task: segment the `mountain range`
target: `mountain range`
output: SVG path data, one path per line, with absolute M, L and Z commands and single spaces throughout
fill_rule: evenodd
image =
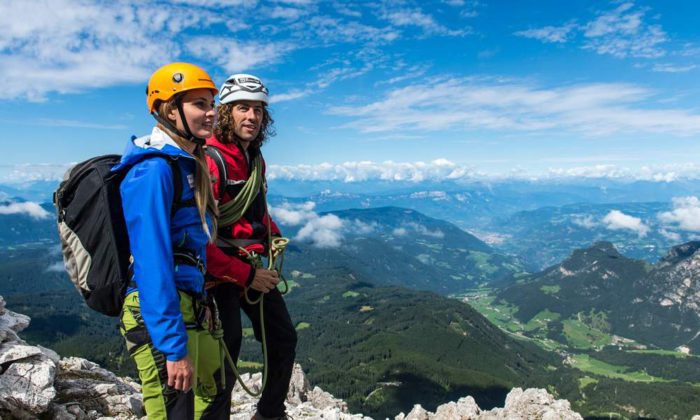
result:
M 546 313 L 548 337 L 576 347 L 578 337 L 573 333 L 572 324 L 581 323 L 600 335 L 601 344 L 611 344 L 614 336 L 630 339 L 662 349 L 686 348 L 693 353 L 700 352 L 700 282 L 700 242 L 691 242 L 672 248 L 666 256 L 655 265 L 622 256 L 610 242 L 598 242 L 589 248 L 576 251 L 561 263 L 540 272 L 520 278 L 517 283 L 504 288 L 496 294 L 496 302 L 516 307 L 513 316 L 525 325 Z
M 287 252 L 285 267 L 291 288 L 287 300 L 300 337 L 298 357 L 308 371 L 311 380 L 347 400 L 352 409 L 377 416 L 407 410 L 418 401 L 429 409 L 459 394 L 472 393 L 483 408 L 501 404 L 507 390 L 514 386 L 539 386 L 570 400 L 576 410 L 592 417 L 614 412 L 630 417 L 670 414 L 682 417 L 700 411 L 694 398 L 700 365 L 690 334 L 696 284 L 695 263 L 696 244 L 678 247 L 656 265 L 623 256 L 608 242 L 575 252 L 563 262 L 539 273 L 528 274 L 519 258 L 505 255 L 453 224 L 409 209 L 390 207 L 320 212 L 317 217 L 333 216 L 343 221 L 344 230 L 337 245 L 325 248 L 303 239 L 293 241 Z M 4 257 L 0 262 L 0 292 L 14 308 L 34 318 L 25 335 L 30 341 L 53 347 L 62 354 L 85 356 L 121 373 L 134 373 L 112 320 L 87 309 L 57 264 L 60 260 L 55 242 L 43 243 L 12 233 L 17 240 L 3 248 Z M 15 214 L 3 219 L 31 233 L 32 224 L 43 225 L 47 232 L 53 231 L 53 221 Z M 242 357 L 253 366 L 259 361 L 259 346 L 247 334 Z M 613 298 L 639 306 L 639 310 L 620 311 Z M 299 225 L 282 228 L 293 239 L 304 228 Z M 468 296 L 468 303 L 484 315 L 448 296 Z M 678 332 L 665 335 L 655 332 L 667 328 Z M 645 321 L 629 327 L 631 319 Z M 653 308 L 651 319 L 642 317 Z M 628 330 L 614 331 L 610 325 Z M 679 347 L 690 355 L 672 349 Z

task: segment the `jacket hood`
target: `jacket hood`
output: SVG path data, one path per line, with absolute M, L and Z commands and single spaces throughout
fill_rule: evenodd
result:
M 112 170 L 118 170 L 126 166 L 130 166 L 150 156 L 157 155 L 169 156 L 174 158 L 181 157 L 195 159 L 192 155 L 180 148 L 169 135 L 157 127 L 153 127 L 152 134 L 137 138 L 133 138 L 128 144 L 121 158 L 120 163 L 114 166 Z

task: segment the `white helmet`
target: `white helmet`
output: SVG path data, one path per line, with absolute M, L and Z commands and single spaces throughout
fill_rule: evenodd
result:
M 261 101 L 267 106 L 269 102 L 268 95 L 268 90 L 259 78 L 248 74 L 234 74 L 227 79 L 222 86 L 219 92 L 219 99 L 221 104 L 226 104 L 241 100 Z

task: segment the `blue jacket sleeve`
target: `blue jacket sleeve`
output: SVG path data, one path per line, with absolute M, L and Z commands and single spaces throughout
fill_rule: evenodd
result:
M 134 275 L 137 285 L 142 316 L 155 348 L 162 352 L 168 361 L 178 361 L 187 355 L 187 335 L 180 309 L 179 296 L 176 288 L 174 274 L 174 261 L 170 229 L 172 202 L 174 198 L 172 173 L 168 164 L 164 159 L 154 158 L 140 162 L 132 167 L 120 186 L 124 213 L 132 254 L 134 258 Z

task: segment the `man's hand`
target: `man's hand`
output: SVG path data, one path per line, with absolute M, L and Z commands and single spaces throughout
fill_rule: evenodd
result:
M 173 388 L 180 391 L 187 392 L 191 389 L 193 376 L 194 372 L 192 363 L 189 357 L 185 355 L 185 357 L 176 362 L 166 361 L 166 368 L 168 376 L 168 385 Z
M 257 268 L 253 280 L 250 285 L 251 288 L 255 290 L 263 293 L 267 293 L 271 290 L 275 288 L 279 282 L 278 274 L 276 271 L 259 268 Z

